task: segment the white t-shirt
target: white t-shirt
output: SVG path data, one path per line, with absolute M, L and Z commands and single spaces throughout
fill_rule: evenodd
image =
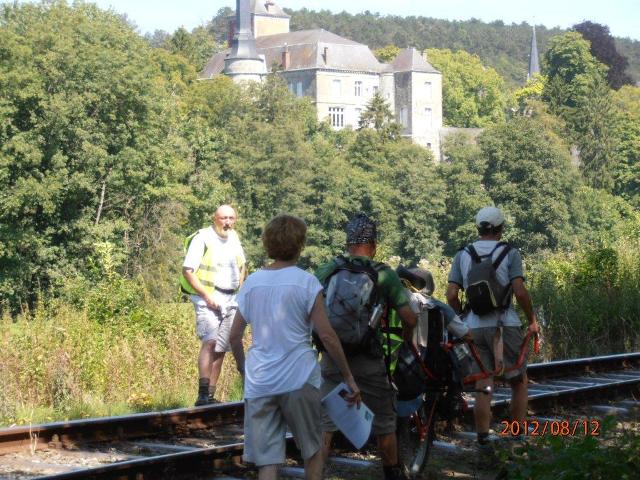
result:
M 196 271 L 200 265 L 203 256 L 205 252 L 205 245 L 213 251 L 213 265 L 215 269 L 215 273 L 214 282 L 217 287 L 228 290 L 233 290 L 237 289 L 240 283 L 241 265 L 245 264 L 245 256 L 239 238 L 234 230 L 230 230 L 227 238 L 222 238 L 217 234 L 212 226 L 202 230 L 193 238 L 191 242 L 183 263 L 183 268 L 190 268 Z
M 281 394 L 299 389 L 308 382 L 319 388 L 321 379 L 319 373 L 317 355 L 311 344 L 311 325 L 309 316 L 318 295 L 323 288 L 316 277 L 294 266 L 276 270 L 261 269 L 250 275 L 244 283 L 237 297 L 239 311 L 248 324 L 252 327 L 252 344 L 247 353 L 245 368 L 245 381 L 244 392 L 245 398 L 256 398 Z
M 508 309 L 501 311 L 495 311 L 480 317 L 470 310 L 464 318 L 470 328 L 494 327 L 499 325 L 508 326 L 521 326 L 521 321 L 511 302 Z M 510 283 L 516 278 L 524 278 L 521 254 L 513 247 L 497 268 L 496 277 L 503 286 Z M 459 252 L 454 259 L 448 280 L 459 285 L 465 289 L 469 286 L 467 281 L 472 259 L 466 249 Z M 479 240 L 472 243 L 478 255 L 487 255 L 493 251 L 492 260 L 494 260 L 499 256 L 504 247 L 500 247 L 494 250 L 498 242 L 494 240 Z

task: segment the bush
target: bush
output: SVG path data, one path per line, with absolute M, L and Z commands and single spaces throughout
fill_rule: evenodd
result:
M 568 254 L 553 254 L 534 266 L 531 275 L 531 290 L 534 303 L 541 310 L 547 336 L 554 351 L 550 354 L 555 358 L 565 358 L 637 350 L 640 346 L 640 267 L 640 237 L 631 225 L 626 234 L 621 236 L 614 242 L 590 245 Z
M 592 436 L 560 437 L 544 436 L 515 450 L 515 456 L 510 452 L 504 451 L 499 454 L 506 463 L 497 478 L 513 480 L 579 480 L 586 479 L 599 480 L 640 478 L 640 435 L 636 432 L 627 431 L 620 433 L 615 431 L 616 423 L 614 419 L 609 418 L 604 421 L 601 435 L 596 437 Z
M 194 333 L 193 309 L 190 304 L 137 305 L 127 315 L 123 309 L 117 317 L 91 317 L 89 308 L 82 309 L 58 300 L 24 315 L 15 321 L 6 316 L 1 319 L 0 348 L 0 376 L 2 380 L 0 400 L 0 425 L 22 424 L 168 408 L 191 405 L 195 397 L 197 382 L 197 359 L 199 343 Z M 219 386 L 219 395 L 222 400 L 237 400 L 241 398 L 233 357 L 226 357 Z M 88 299 L 97 293 L 87 291 Z

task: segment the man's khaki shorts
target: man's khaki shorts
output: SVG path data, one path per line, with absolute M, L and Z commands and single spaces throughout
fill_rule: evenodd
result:
M 196 333 L 198 337 L 202 342 L 215 341 L 215 352 L 227 352 L 231 351 L 229 340 L 230 331 L 237 308 L 234 302 L 235 295 L 228 296 L 227 302 L 223 303 L 220 310 L 213 310 L 207 307 L 206 302 L 198 297 L 197 301 L 192 299 L 195 311 L 196 319 Z
M 499 327 L 484 327 L 470 330 L 476 349 L 484 366 L 487 371 L 493 371 L 495 368 L 494 345 L 494 336 Z M 511 326 L 505 326 L 502 333 L 503 339 L 503 359 L 505 371 L 515 365 L 518 359 L 524 338 L 523 332 L 521 327 Z M 508 380 L 516 377 L 526 372 L 527 364 L 526 357 L 522 366 L 518 369 L 505 373 L 504 378 Z M 479 373 L 481 370 L 477 363 L 473 361 L 473 373 Z
M 285 437 L 288 426 L 302 455 L 303 459 L 307 460 L 320 450 L 321 440 L 321 433 L 320 426 L 321 414 L 320 393 L 318 389 L 307 382 L 301 389 L 279 395 L 249 399 L 245 399 L 244 427 L 245 445 L 243 460 L 250 463 L 260 466 L 281 464 L 285 462 Z
M 374 435 L 386 435 L 396 431 L 395 393 L 388 381 L 384 359 L 377 359 L 364 355 L 357 355 L 346 358 L 356 383 L 361 392 L 362 400 L 374 413 L 372 431 Z M 320 363 L 323 382 L 321 388 L 321 393 L 323 397 L 332 391 L 337 385 L 343 381 L 343 377 L 329 355 L 325 352 Z M 337 429 L 326 412 L 323 411 L 322 420 L 322 430 L 326 432 L 335 432 Z

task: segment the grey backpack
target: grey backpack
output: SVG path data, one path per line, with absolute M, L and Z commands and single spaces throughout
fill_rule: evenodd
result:
M 354 261 L 339 255 L 336 260 L 338 265 L 325 284 L 326 305 L 328 318 L 340 341 L 346 354 L 355 354 L 370 350 L 371 330 L 368 325 L 378 298 L 377 287 L 378 273 L 369 262 Z
M 489 254 L 485 255 L 479 255 L 472 244 L 468 245 L 465 249 L 471 256 L 471 265 L 468 274 L 467 281 L 468 285 L 465 291 L 467 302 L 471 309 L 476 315 L 481 316 L 486 315 L 494 311 L 499 310 L 506 309 L 511 302 L 512 290 L 511 284 L 503 285 L 498 281 L 496 272 L 499 266 L 512 248 L 505 242 L 499 242 Z M 492 259 L 494 251 L 503 246 L 503 249 L 495 260 Z

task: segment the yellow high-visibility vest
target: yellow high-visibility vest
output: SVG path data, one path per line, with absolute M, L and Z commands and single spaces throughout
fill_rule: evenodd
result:
M 206 294 L 212 294 L 215 289 L 215 282 L 214 249 L 209 247 L 205 242 L 205 251 L 201 260 L 200 264 L 195 272 L 195 275 L 203 286 Z M 179 279 L 182 293 L 199 295 L 188 281 L 182 272 Z M 185 256 L 191 242 L 196 235 L 208 229 L 208 227 L 196 232 L 185 238 L 183 243 Z M 244 263 L 241 258 L 237 258 L 238 266 L 240 269 Z M 235 231 L 231 230 L 228 236 L 237 235 Z

